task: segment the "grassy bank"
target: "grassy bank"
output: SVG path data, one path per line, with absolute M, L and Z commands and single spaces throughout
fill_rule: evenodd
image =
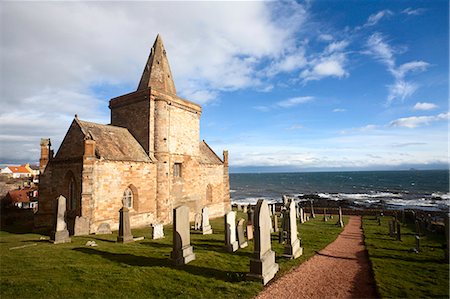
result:
M 171 250 L 172 230 L 170 226 L 165 227 L 165 239 L 150 240 L 150 229 L 136 229 L 132 231 L 135 237 L 145 236 L 144 240 L 129 244 L 115 244 L 117 234 L 107 235 L 96 235 L 72 238 L 72 243 L 55 245 L 40 239 L 41 235 L 28 233 L 20 234 L 0 231 L 0 280 L 0 298 L 129 298 L 178 297 L 211 298 L 225 297 L 230 298 L 251 298 L 262 289 L 261 283 L 245 281 L 245 273 L 249 271 L 249 262 L 254 244 L 249 241 L 249 247 L 228 254 L 224 249 L 223 219 L 215 219 L 210 222 L 214 231 L 214 235 L 191 234 L 191 240 L 197 259 L 185 266 L 174 267 L 169 259 Z M 336 218 L 328 222 L 324 222 L 319 218 L 299 226 L 304 248 L 304 255 L 295 261 L 280 257 L 284 247 L 278 243 L 276 234 L 272 234 L 273 248 L 277 254 L 277 262 L 281 265 L 277 277 L 309 258 L 336 238 L 342 229 L 335 226 Z M 90 240 L 95 240 L 99 247 L 88 247 L 84 244 Z M 31 246 L 10 250 L 11 248 L 25 245 Z
M 411 224 L 402 224 L 401 228 L 402 236 L 402 241 L 397 241 L 388 235 L 388 221 L 392 219 L 391 217 L 383 217 L 380 227 L 374 218 L 368 216 L 363 218 L 363 226 L 365 237 L 365 241 L 374 272 L 375 278 L 380 295 L 384 298 L 448 298 L 449 294 L 449 264 L 444 258 L 444 250 L 442 245 L 445 243 L 445 236 L 431 233 L 427 236 L 422 236 L 420 240 L 421 253 L 417 254 L 410 251 L 411 248 L 415 247 L 415 227 Z

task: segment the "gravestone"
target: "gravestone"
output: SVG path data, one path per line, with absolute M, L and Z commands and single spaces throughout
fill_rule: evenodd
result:
M 151 224 L 152 230 L 152 239 L 157 239 L 164 238 L 163 224 L 159 223 L 153 223 L 155 224 Z
M 306 212 L 307 211 L 303 210 L 303 218 L 306 223 L 309 219 L 309 215 L 307 218 Z
M 399 221 L 397 221 L 396 225 L 397 229 L 396 232 L 397 236 L 397 240 L 400 241 L 401 241 L 401 225 Z
M 253 226 L 254 225 L 250 224 L 247 223 L 246 229 L 247 235 L 247 239 L 249 240 L 253 240 L 254 236 L 253 231 Z
M 194 216 L 194 230 L 200 230 L 201 228 L 202 218 L 202 214 L 200 213 L 196 213 Z
M 274 214 L 273 219 L 273 230 L 274 232 L 278 232 L 279 231 L 278 224 L 278 215 Z
M 237 250 L 239 246 L 238 242 L 236 238 L 236 222 L 235 224 L 236 213 L 232 211 L 228 213 L 226 213 L 224 218 L 225 232 L 225 247 L 228 252 L 233 252 Z
M 74 236 L 76 236 L 89 235 L 90 231 L 89 219 L 85 217 L 80 216 L 76 216 L 75 220 L 74 229 Z
M 291 259 L 295 259 L 302 255 L 303 251 L 300 241 L 298 238 L 298 234 L 296 217 L 295 204 L 294 202 L 291 202 L 287 211 L 286 216 L 286 226 L 287 236 L 286 243 L 284 249 L 283 256 Z
M 195 259 L 195 254 L 193 253 L 193 249 L 190 243 L 189 216 L 189 208 L 186 206 L 179 206 L 173 210 L 173 249 L 171 253 L 171 258 L 175 265 L 181 265 L 186 264 Z
M 323 221 L 325 222 L 329 221 L 328 220 L 326 212 L 326 208 L 324 208 L 323 211 Z
M 275 203 L 273 204 L 272 204 L 271 208 L 272 206 L 272 214 L 275 215 L 276 213 L 276 203 Z
M 98 228 L 96 232 L 96 234 L 112 234 L 112 232 L 109 224 L 107 223 L 101 223 Z
M 296 212 L 296 217 L 299 218 L 300 218 L 300 208 L 299 204 L 296 204 L 296 210 L 295 208 Z
M 338 220 L 336 224 L 337 225 L 341 227 L 343 227 L 344 226 L 343 221 L 342 215 L 342 211 L 341 207 L 339 207 L 338 218 Z
M 242 207 L 241 204 L 237 204 L 237 211 L 242 211 Z
M 299 213 L 300 223 L 304 223 L 305 221 L 303 208 L 299 208 Z
M 242 217 L 238 222 L 237 230 L 237 234 L 239 246 L 240 248 L 244 248 L 248 246 L 247 240 L 245 239 L 244 226 L 245 221 Z
M 248 222 L 248 223 L 253 224 L 254 210 L 250 207 L 247 212 Z
M 415 224 L 416 235 L 420 236 L 421 234 L 420 224 L 418 220 L 417 221 L 416 219 Z
M 265 285 L 275 276 L 279 269 L 279 265 L 275 261 L 275 252 L 271 250 L 270 218 L 268 206 L 266 200 L 258 200 L 255 211 L 255 220 L 254 218 L 255 232 L 254 249 L 253 256 L 250 261 L 250 273 L 246 274 L 248 278 L 260 281 Z
M 315 219 L 314 207 L 313 206 L 313 201 L 311 200 L 310 204 L 311 202 L 311 210 L 310 217 L 313 219 Z
M 395 216 L 392 220 L 393 230 L 394 236 L 397 232 L 397 225 L 396 227 L 397 222 L 397 218 Z
M 286 195 L 282 195 L 282 202 L 284 207 L 286 207 L 286 206 L 288 203 L 288 197 Z
M 389 234 L 392 238 L 394 236 L 393 223 L 394 222 L 390 221 L 388 222 L 389 228 Z
M 55 223 L 54 230 L 52 233 L 51 241 L 55 244 L 66 243 L 71 242 L 71 238 L 69 236 L 69 232 L 67 229 L 67 225 L 65 220 L 66 208 L 66 198 L 61 195 L 56 198 Z
M 247 213 L 248 209 L 248 205 L 244 205 L 243 208 L 243 213 Z
M 415 236 L 416 245 L 415 248 L 415 252 L 418 253 L 420 252 L 420 236 L 416 235 Z
M 124 205 L 119 211 L 119 230 L 117 240 L 118 243 L 125 243 L 134 242 L 131 230 L 129 215 L 129 209 Z
M 207 207 L 204 207 L 202 210 L 202 234 L 204 235 L 211 234 L 213 233 L 209 220 L 209 212 Z

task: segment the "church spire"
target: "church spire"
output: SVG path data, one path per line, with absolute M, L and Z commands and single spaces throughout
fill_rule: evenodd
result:
M 164 47 L 161 36 L 158 34 L 152 48 L 137 89 L 139 91 L 150 87 L 160 91 L 176 95 L 176 91 L 171 72 L 169 64 Z

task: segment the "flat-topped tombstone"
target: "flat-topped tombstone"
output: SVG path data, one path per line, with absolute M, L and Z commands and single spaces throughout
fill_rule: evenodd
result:
M 298 238 L 297 222 L 296 219 L 295 203 L 292 201 L 286 213 L 286 226 L 287 236 L 283 256 L 293 259 L 297 258 L 302 255 L 303 249 Z
M 195 254 L 193 253 L 193 249 L 190 243 L 189 215 L 189 208 L 186 206 L 179 206 L 173 210 L 173 249 L 171 253 L 171 258 L 175 265 L 181 265 L 186 264 L 195 259 Z
M 250 261 L 250 273 L 246 274 L 249 279 L 254 279 L 260 281 L 265 285 L 275 276 L 279 269 L 279 265 L 275 261 L 275 252 L 271 250 L 271 241 L 270 226 L 271 224 L 268 206 L 266 200 L 258 200 L 255 210 L 254 223 L 255 229 L 254 248 L 253 257 Z
M 74 229 L 74 236 L 76 236 L 89 235 L 90 231 L 89 219 L 85 217 L 80 216 L 76 216 L 75 220 Z
M 236 238 L 236 224 L 235 220 L 236 216 L 236 212 L 230 211 L 232 212 L 227 213 L 224 218 L 225 232 L 225 247 L 228 252 L 233 252 L 237 250 L 239 246 L 238 242 Z
M 152 225 L 151 223 L 152 231 L 152 239 L 157 239 L 164 238 L 164 233 L 163 224 L 159 223 L 153 223 Z
M 239 246 L 240 248 L 244 248 L 248 246 L 248 243 L 246 239 L 245 238 L 244 227 L 245 221 L 242 217 L 238 222 L 237 230 L 237 234 Z
M 213 233 L 209 220 L 209 211 L 207 207 L 204 207 L 202 210 L 202 228 L 201 226 L 202 234 L 204 235 Z
M 254 231 L 253 225 L 248 223 L 247 221 L 246 231 L 247 235 L 247 239 L 250 240 L 252 240 L 254 237 L 253 231 Z
M 129 209 L 125 206 L 123 206 L 119 211 L 119 230 L 117 240 L 118 243 L 129 243 L 134 241 L 131 231 L 130 221 L 129 216 Z
M 64 196 L 61 195 L 56 198 L 55 222 L 55 225 L 51 240 L 54 244 L 66 243 L 71 242 L 71 238 L 69 237 L 69 233 L 67 229 L 67 225 L 65 220 L 66 208 L 66 199 Z

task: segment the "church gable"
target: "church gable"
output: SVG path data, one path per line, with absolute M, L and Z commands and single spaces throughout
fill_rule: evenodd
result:
M 201 141 L 199 145 L 200 147 L 200 154 L 199 159 L 201 164 L 220 165 L 224 164 L 223 163 L 223 162 L 204 140 L 202 141 Z
M 78 158 L 82 158 L 84 153 L 84 138 L 85 136 L 83 132 L 78 123 L 74 120 L 71 124 L 66 134 L 56 155 L 54 159 L 63 160 Z
M 95 154 L 98 158 L 107 160 L 122 161 L 147 162 L 153 162 L 142 147 L 126 128 L 119 127 L 108 125 L 97 124 L 95 123 L 78 120 L 77 121 L 86 137 L 95 141 Z

